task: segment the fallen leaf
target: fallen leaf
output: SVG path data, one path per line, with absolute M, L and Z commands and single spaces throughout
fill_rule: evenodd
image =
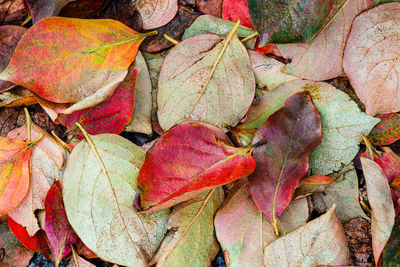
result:
M 256 206 L 252 198 L 248 184 L 243 183 L 238 183 L 230 191 L 228 196 L 221 207 L 216 214 L 214 223 L 218 240 L 224 252 L 225 260 L 229 266 L 263 266 L 263 254 L 264 249 L 268 244 L 276 239 L 273 227 L 262 212 Z M 280 222 L 278 225 L 280 232 L 287 233 L 306 223 L 308 216 L 308 207 L 306 199 L 302 199 L 293 201 L 286 211 L 282 214 Z
M 370 223 L 364 219 L 360 218 L 356 218 L 351 220 L 343 225 L 350 254 L 350 264 L 356 266 L 371 265 L 370 259 L 372 258 L 372 249 L 371 240 Z
M 31 123 L 31 135 L 32 141 L 42 135 L 44 137 L 37 143 L 33 149 L 30 161 L 30 185 L 28 193 L 20 204 L 13 210 L 8 215 L 19 224 L 25 227 L 30 236 L 32 236 L 40 229 L 38 223 L 35 213 L 36 210 L 42 210 L 45 208 L 44 204 L 46 196 L 52 184 L 60 178 L 60 173 L 64 167 L 65 155 L 64 149 L 61 146 L 52 136 L 35 124 Z M 25 125 L 10 132 L 7 137 L 23 141 L 27 141 L 28 135 L 27 126 Z
M 135 67 L 140 69 L 139 73 L 138 73 L 135 85 L 134 107 L 133 116 L 131 122 L 125 127 L 125 131 L 132 132 L 140 132 L 148 135 L 152 133 L 151 119 L 152 101 L 152 85 L 148 68 L 145 60 L 143 56 L 139 51 L 136 57 L 134 64 Z
M 234 27 L 235 23 L 233 22 L 222 19 L 209 15 L 202 15 L 197 18 L 190 26 L 191 27 L 186 28 L 184 33 L 182 37 L 182 40 L 202 34 L 212 34 L 223 35 L 228 34 L 230 30 Z M 243 38 L 255 33 L 254 30 L 243 26 L 239 26 L 236 33 L 239 38 Z M 246 47 L 250 49 L 254 49 L 256 37 L 250 40 L 244 43 Z
M 50 189 L 47 194 L 45 201 L 45 219 L 44 230 L 55 258 L 56 263 L 58 263 L 71 252 L 70 245 L 74 244 L 78 239 L 78 237 L 72 228 L 68 221 L 66 212 L 64 206 L 63 200 L 62 189 L 60 183 L 56 182 Z
M 139 45 L 144 38 L 152 33 L 143 34 L 135 32 L 121 23 L 111 20 L 87 20 L 58 17 L 44 18 L 28 30 L 19 43 L 7 68 L 0 74 L 0 78 L 24 86 L 47 100 L 58 103 L 75 103 L 63 113 L 71 113 L 77 110 L 86 108 L 100 103 L 110 96 L 127 74 L 127 69 L 134 59 Z
M 268 43 L 294 43 L 311 41 L 318 33 L 326 23 L 326 19 L 332 9 L 334 0 L 283 0 L 248 0 L 248 5 L 251 21 L 255 29 L 260 33 L 261 39 L 261 47 Z
M 179 123 L 188 119 L 202 121 L 218 126 L 224 127 L 228 125 L 234 126 L 243 118 L 252 102 L 255 92 L 255 84 L 254 75 L 251 70 L 249 57 L 245 48 L 232 29 L 227 38 L 209 34 L 199 35 L 186 39 L 173 48 L 165 58 L 158 81 L 158 117 L 161 127 L 166 130 Z
M 267 246 L 264 251 L 264 266 L 302 266 L 337 265 L 347 265 L 349 253 L 343 228 L 335 213 L 335 205 L 327 213 L 312 221 L 300 227 L 294 231 L 278 239 Z
M 10 217 L 8 217 L 7 220 L 8 226 L 18 240 L 27 248 L 35 252 L 41 253 L 45 255 L 48 257 L 51 255 L 47 240 L 45 236 L 42 231 L 38 232 L 34 235 L 30 236 L 27 231 L 26 228 L 16 222 Z
M 360 218 L 369 219 L 365 214 L 361 208 L 359 201 L 359 194 L 358 179 L 356 171 L 353 164 L 350 164 L 341 170 L 340 175 L 337 179 L 325 187 L 322 193 L 317 194 L 313 196 L 313 200 L 317 198 L 325 203 L 328 208 L 335 204 L 336 206 L 336 214 L 340 221 L 346 222 L 354 218 Z
M 6 223 L 2 223 L 0 226 L 0 247 L 2 251 L 2 256 L 0 266 L 8 267 L 11 266 L 28 266 L 29 263 L 33 255 L 33 252 L 27 249 L 19 242 L 15 236 L 10 230 Z
M 181 203 L 173 208 L 167 223 L 169 238 L 164 240 L 161 244 L 156 256 L 151 263 L 157 263 L 157 266 L 201 266 L 208 267 L 219 251 L 219 246 L 215 237 L 214 226 L 214 217 L 224 198 L 224 194 L 222 188 L 217 188 L 210 191 L 185 202 Z
M 58 118 L 61 123 L 68 128 L 73 131 L 78 139 L 82 139 L 83 135 L 79 129 L 75 125 L 76 122 L 80 122 L 89 133 L 94 135 L 104 133 L 113 133 L 120 134 L 130 122 L 133 115 L 134 107 L 134 99 L 137 76 L 140 70 L 132 65 L 128 70 L 128 74 L 123 81 L 114 92 L 112 96 L 103 102 L 95 106 L 85 109 L 76 111 L 71 114 L 59 114 Z
M 400 237 L 399 239 L 400 231 L 400 217 L 397 217 L 392 231 L 389 240 L 388 240 L 386 245 L 382 252 L 382 266 L 394 267 L 397 266 L 400 261 Z
M 178 8 L 177 0 L 166 0 L 162 1 L 154 0 L 138 0 L 134 2 L 134 7 L 138 10 L 142 17 L 143 21 L 143 29 L 150 29 L 157 28 L 163 26 L 173 19 L 177 12 Z
M 400 139 L 400 113 L 392 113 L 390 114 L 386 114 L 377 116 L 382 120 L 372 129 L 369 135 L 368 139 L 371 144 L 375 146 L 388 145 L 394 143 Z
M 11 25 L 0 26 L 0 73 L 4 70 L 9 63 L 15 49 L 19 41 L 27 29 L 23 27 Z M 15 84 L 6 81 L 0 80 L 0 92 L 3 91 L 8 90 L 16 86 Z M 0 13 L 1 15 L 1 10 Z
M 330 184 L 335 181 L 338 177 L 331 177 L 323 175 L 315 174 L 317 175 L 312 175 L 301 179 L 299 183 L 299 184 L 295 190 L 294 197 L 292 198 L 296 199 L 311 195 L 317 193 L 323 192 L 326 186 Z
M 233 147 L 224 132 L 213 126 L 196 122 L 186 122 L 175 127 L 159 138 L 152 148 L 147 152 L 145 161 L 139 173 L 137 184 L 139 189 L 135 201 L 135 207 L 144 210 L 149 210 L 163 209 L 177 204 L 218 186 L 223 185 L 244 177 L 252 173 L 255 167 L 255 162 L 251 155 L 251 148 L 237 148 Z
M 224 0 L 223 3 L 222 14 L 222 18 L 231 21 L 236 22 L 239 18 L 241 21 L 241 25 L 253 29 L 253 26 L 251 21 L 250 18 L 249 12 L 246 0 Z
M 371 222 L 372 244 L 375 263 L 378 264 L 383 250 L 391 234 L 395 219 L 395 213 L 392 199 L 389 185 L 384 173 L 378 164 L 367 158 L 362 157 L 360 158 L 367 188 L 368 199 L 371 209 Z
M 90 259 L 97 258 L 97 255 L 92 251 L 79 239 L 76 243 L 77 251 L 78 254 L 82 255 L 86 258 Z
M 0 216 L 8 213 L 17 207 L 23 200 L 28 193 L 30 181 L 30 162 L 31 154 L 34 144 L 10 138 L 0 137 Z
M 24 4 L 24 0 L 2 0 L 0 3 L 0 24 L 3 25 L 13 24 L 14 25 L 21 25 L 25 19 L 28 13 L 26 9 Z
M 48 17 L 57 16 L 63 7 L 69 3 L 70 2 L 76 0 L 23 0 L 26 4 L 30 14 L 31 15 L 33 24 L 37 23 L 39 21 L 44 18 Z
M 201 12 L 205 14 L 209 14 L 215 17 L 221 17 L 222 13 L 222 5 L 224 1 L 225 0 L 196 0 L 196 8 Z
M 287 207 L 291 201 L 295 189 L 299 181 L 307 172 L 309 166 L 308 159 L 310 152 L 321 143 L 321 127 L 320 114 L 312 103 L 309 94 L 304 92 L 296 94 L 288 99 L 284 104 L 283 108 L 274 113 L 258 131 L 253 139 L 252 144 L 256 146 L 253 151 L 253 155 L 257 166 L 254 173 L 248 177 L 252 195 L 258 208 L 264 212 L 273 224 L 276 233 L 278 236 L 277 219 Z
M 81 257 L 77 255 L 75 259 L 73 256 L 69 262 L 68 267 L 94 267 L 97 265 L 94 265 L 91 263 L 87 261 Z
M 148 261 L 153 255 L 166 233 L 166 221 L 170 210 L 161 211 L 145 214 L 136 213 L 132 206 L 136 188 L 137 175 L 145 157 L 145 152 L 129 141 L 120 136 L 113 134 L 102 134 L 94 136 L 88 136 L 73 149 L 66 167 L 63 178 L 63 193 L 64 203 L 69 222 L 83 242 L 99 257 L 107 261 L 122 265 L 135 266 L 146 266 Z
M 37 102 L 32 93 L 28 90 L 19 86 L 8 91 L 0 93 L 0 107 L 8 107 L 23 106 L 27 106 L 36 104 Z
M 320 81 L 331 79 L 340 76 L 344 75 L 343 66 L 342 67 L 343 54 L 348 36 L 354 19 L 357 15 L 370 8 L 375 6 L 374 0 L 348 0 L 326 28 L 319 33 L 317 37 L 308 43 L 298 44 L 279 44 L 277 47 L 282 56 L 291 60 L 291 62 L 285 66 L 285 72 L 292 75 L 305 79 Z M 343 2 L 343 0 L 335 0 L 335 2 Z
M 83 18 L 89 18 L 93 16 L 103 9 L 107 4 L 110 0 L 80 0 L 78 1 L 74 0 L 76 1 L 71 1 L 65 6 L 64 6 L 60 12 L 60 16 L 68 17 Z
M 374 115 L 396 112 L 400 111 L 400 96 L 397 69 L 400 63 L 400 3 L 389 3 L 378 6 L 363 13 L 355 19 L 349 36 L 344 54 L 343 63 L 344 70 L 350 81 L 357 95 L 365 105 L 367 114 Z

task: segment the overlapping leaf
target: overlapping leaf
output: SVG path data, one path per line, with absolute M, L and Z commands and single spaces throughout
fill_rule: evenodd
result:
M 390 237 L 383 251 L 382 252 L 382 266 L 394 267 L 397 266 L 400 261 L 400 217 L 397 217 Z
M 311 151 L 321 143 L 321 126 L 320 115 L 312 103 L 308 93 L 303 92 L 294 95 L 287 100 L 282 108 L 269 117 L 265 125 L 260 128 L 254 138 L 252 144 L 258 146 L 254 149 L 253 153 L 257 166 L 255 172 L 249 178 L 251 192 L 258 208 L 262 210 L 273 223 L 277 232 L 277 219 L 283 212 L 289 204 L 292 198 L 295 189 L 299 181 L 307 172 L 309 165 L 308 157 Z
M 177 12 L 178 8 L 177 0 L 165 0 L 161 1 L 155 0 L 136 0 L 135 3 L 135 7 L 141 15 L 143 20 L 143 29 L 151 29 L 160 27 L 166 24 L 173 19 Z
M 68 219 L 78 235 L 87 246 L 97 255 L 103 259 L 117 264 L 131 266 L 146 266 L 166 233 L 166 222 L 169 211 L 165 210 L 146 214 L 139 214 L 133 209 L 132 204 L 136 189 L 136 183 L 137 175 L 145 157 L 145 153 L 131 142 L 117 135 L 111 134 L 102 134 L 94 136 L 88 136 L 73 149 L 66 167 L 63 178 L 63 198 Z
M 24 0 L 29 10 L 30 15 L 31 13 L 33 23 L 36 23 L 40 20 L 46 17 L 50 17 L 58 15 L 62 8 L 70 2 L 74 1 L 76 0 Z
M 33 252 L 25 248 L 18 240 L 15 236 L 10 230 L 6 223 L 0 223 L 0 248 L 4 249 L 4 257 L 0 263 L 0 266 L 8 267 L 9 266 L 28 266 L 29 263 L 33 255 Z
M 375 146 L 384 145 L 388 145 L 393 143 L 400 139 L 400 113 L 392 113 L 390 114 L 386 114 L 378 116 L 381 120 L 372 130 L 369 135 L 368 139 L 371 144 Z
M 371 115 L 396 112 L 400 111 L 400 86 L 399 80 L 400 57 L 400 3 L 387 3 L 379 6 L 365 12 L 357 17 L 354 22 L 349 36 L 344 54 L 343 62 L 344 70 L 349 78 L 354 89 L 357 95 L 366 107 L 366 112 Z
M 160 209 L 169 207 L 215 187 L 223 185 L 248 175 L 254 171 L 255 163 L 248 148 L 244 149 L 232 147 L 228 138 L 221 130 L 213 126 L 195 122 L 187 122 L 173 128 L 160 138 L 147 153 L 145 161 L 139 174 L 138 181 L 139 193 L 135 200 L 137 207 L 146 210 Z
M 241 25 L 245 26 L 246 27 L 253 28 L 252 22 L 251 22 L 247 4 L 247 0 L 224 0 L 223 5 L 222 14 L 222 18 L 226 19 L 227 20 L 235 22 L 239 19 L 241 20 Z
M 196 6 L 199 11 L 206 14 L 209 14 L 215 17 L 221 17 L 222 13 L 222 5 L 224 1 L 225 0 L 196 0 Z

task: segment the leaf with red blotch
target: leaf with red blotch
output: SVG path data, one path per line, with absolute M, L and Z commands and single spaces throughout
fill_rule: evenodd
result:
M 123 82 L 118 87 L 110 98 L 103 102 L 93 107 L 77 111 L 71 114 L 59 114 L 58 118 L 61 123 L 68 128 L 73 130 L 76 136 L 79 140 L 83 139 L 83 135 L 81 131 L 75 127 L 75 123 L 78 122 L 84 127 L 89 134 L 96 135 L 102 133 L 113 133 L 118 134 L 122 132 L 127 124 L 128 125 L 132 118 L 134 106 L 135 82 L 140 69 L 132 66 L 128 69 L 128 74 Z
M 14 234 L 19 241 L 27 248 L 35 252 L 41 253 L 45 255 L 46 257 L 50 259 L 50 255 L 51 255 L 47 240 L 42 231 L 37 232 L 34 236 L 31 237 L 28 233 L 25 227 L 24 227 L 16 222 L 10 217 L 8 217 L 7 222 L 10 229 Z
M 400 139 L 400 113 L 392 113 L 390 114 L 386 114 L 378 116 L 381 120 L 373 129 L 369 134 L 368 139 L 371 144 L 375 146 L 388 145 L 393 143 Z
M 165 0 L 161 1 L 157 0 L 138 0 L 134 2 L 135 8 L 137 9 L 142 17 L 143 21 L 143 29 L 147 30 L 148 29 L 152 29 L 157 28 L 163 26 L 173 19 L 176 14 L 178 10 L 178 5 L 177 0 Z
M 15 266 L 28 266 L 29 263 L 33 255 L 33 252 L 25 248 L 18 240 L 15 236 L 10 230 L 7 223 L 0 223 L 0 246 L 1 250 L 0 266 L 8 266 L 6 267 Z
M 50 189 L 46 197 L 45 202 L 45 212 L 46 210 L 44 228 L 51 248 L 56 260 L 56 263 L 61 261 L 67 254 L 71 252 L 71 248 L 68 245 L 74 244 L 78 239 L 78 237 L 74 231 L 69 223 L 64 206 L 63 201 L 62 191 L 60 183 L 57 181 Z
M 147 153 L 145 161 L 139 173 L 137 184 L 139 189 L 136 194 L 135 203 L 136 208 L 148 211 L 167 208 L 214 188 L 220 186 L 249 175 L 254 171 L 255 162 L 251 155 L 251 149 L 247 148 L 243 149 L 233 147 L 225 133 L 216 127 L 203 123 L 189 121 L 174 127 L 161 137 Z
M 58 15 L 62 8 L 70 2 L 76 0 L 24 0 L 27 6 L 32 18 L 32 23 L 36 23 L 40 20 L 46 17 L 50 17 Z
M 307 173 L 309 166 L 309 155 L 313 149 L 317 147 L 321 142 L 321 123 L 320 114 L 311 101 L 310 95 L 305 92 L 301 92 L 294 95 L 287 99 L 282 108 L 272 115 L 262 127 L 258 130 L 252 142 L 256 147 L 253 152 L 253 155 L 257 166 L 255 172 L 248 177 L 252 195 L 258 208 L 263 211 L 272 222 L 277 233 L 276 223 L 278 218 L 290 203 L 295 189 L 300 179 Z
M 249 10 L 248 11 L 247 1 L 245 0 L 224 0 L 222 10 L 222 18 L 231 21 L 236 22 L 239 18 L 241 21 L 241 25 L 242 25 L 249 28 L 254 29 L 254 28 L 250 19 Z
M 118 21 L 105 19 L 91 20 L 77 19 L 58 17 L 52 17 L 43 19 L 34 25 L 26 32 L 16 48 L 9 65 L 0 75 L 0 79 L 10 81 L 27 88 L 47 100 L 57 103 L 75 103 L 63 112 L 67 114 L 98 104 L 109 98 L 128 73 L 128 69 L 135 57 L 141 42 L 148 36 L 154 35 L 154 32 L 144 33 L 138 33 Z
M 0 216 L 1 216 L 11 211 L 19 205 L 28 193 L 30 181 L 30 160 L 33 147 L 36 141 L 31 143 L 25 142 L 18 140 L 2 137 L 0 137 Z
M 4 70 L 9 63 L 15 48 L 20 40 L 27 29 L 23 27 L 12 25 L 5 25 L 0 27 L 0 72 Z M 0 92 L 10 89 L 16 86 L 16 85 L 10 82 L 0 80 Z

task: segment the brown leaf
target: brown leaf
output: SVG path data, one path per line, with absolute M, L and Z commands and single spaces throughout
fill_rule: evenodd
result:
M 163 26 L 173 19 L 177 12 L 178 8 L 177 0 L 165 0 L 161 1 L 157 0 L 137 0 L 133 3 L 135 3 L 135 7 L 141 15 L 143 20 L 143 29 L 150 29 L 157 28 Z
M 32 17 L 32 19 L 33 23 L 37 23 L 40 20 L 46 17 L 50 17 L 58 15 L 62 8 L 70 2 L 76 0 L 24 0 L 27 6 Z
M 24 0 L 1 0 L 0 3 L 0 25 L 5 25 L 10 24 L 17 25 L 21 25 L 28 13 L 24 5 Z
M 351 264 L 357 266 L 363 266 L 368 263 L 368 259 L 372 256 L 371 231 L 370 223 L 364 219 L 360 218 L 356 218 L 351 220 L 343 225 L 346 236 L 347 243 L 350 251 L 350 256 Z
M 196 7 L 199 11 L 203 13 L 212 15 L 215 17 L 221 17 L 222 15 L 222 8 L 223 0 L 196 0 Z

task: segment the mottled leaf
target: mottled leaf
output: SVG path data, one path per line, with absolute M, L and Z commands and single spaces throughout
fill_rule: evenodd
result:
M 273 227 L 262 212 L 255 205 L 251 195 L 250 190 L 247 184 L 240 183 L 231 189 L 228 196 L 223 205 L 217 212 L 214 223 L 218 240 L 222 247 L 227 265 L 232 267 L 239 266 L 263 266 L 263 250 L 268 244 L 276 239 Z M 308 207 L 306 199 L 300 199 L 292 202 L 288 209 L 281 215 L 280 222 L 285 224 L 278 223 L 278 227 L 281 233 L 285 234 L 306 223 L 308 216 Z
M 42 19 L 28 30 L 19 43 L 7 68 L 0 74 L 0 78 L 24 86 L 47 100 L 58 103 L 76 103 L 64 112 L 69 113 L 95 105 L 103 101 L 110 96 L 127 74 L 127 69 L 134 59 L 139 45 L 146 36 L 154 33 L 141 34 L 136 32 L 119 22 L 111 20 L 87 20 L 56 17 Z
M 139 69 L 132 66 L 128 69 L 128 74 L 123 81 L 114 92 L 112 96 L 103 102 L 95 106 L 85 109 L 76 111 L 70 114 L 59 114 L 58 120 L 65 126 L 74 131 L 75 135 L 80 139 L 82 139 L 83 135 L 75 125 L 76 122 L 80 122 L 90 134 L 111 133 L 119 134 L 124 130 L 125 126 L 129 124 L 133 115 L 134 106 L 135 84 L 138 75 Z
M 74 244 L 78 239 L 78 237 L 72 228 L 68 221 L 64 206 L 63 200 L 62 189 L 60 183 L 56 182 L 50 189 L 47 194 L 45 201 L 45 214 L 44 229 L 55 259 L 58 264 L 64 257 L 68 255 L 71 251 L 70 245 Z
M 373 128 L 368 137 L 369 142 L 374 146 L 387 145 L 391 144 L 395 142 L 400 139 L 400 113 L 393 113 L 389 114 L 386 114 L 378 116 L 381 120 L 377 125 Z
M 391 234 L 395 219 L 395 213 L 390 191 L 389 185 L 384 173 L 377 163 L 367 158 L 360 157 L 367 188 L 368 199 L 371 209 L 371 228 L 373 252 L 376 264 L 378 264 L 382 252 Z
M 137 175 L 145 157 L 145 152 L 129 141 L 117 135 L 111 134 L 101 134 L 94 136 L 88 136 L 86 140 L 81 141 L 72 151 L 63 176 L 63 197 L 68 219 L 74 229 L 83 242 L 97 255 L 104 260 L 121 265 L 134 266 L 146 266 L 148 261 L 153 255 L 166 233 L 166 222 L 169 210 L 160 211 L 146 214 L 136 213 L 132 206 L 136 188 Z
M 160 27 L 166 24 L 173 19 L 177 12 L 178 8 L 177 0 L 165 0 L 161 1 L 155 0 L 137 0 L 133 2 L 135 7 L 141 15 L 143 20 L 143 29 L 151 29 Z
M 196 0 L 196 8 L 201 12 L 205 14 L 209 14 L 215 17 L 221 17 L 222 13 L 222 5 L 224 1 L 225 0 Z
M 267 43 L 288 43 L 307 42 L 312 40 L 322 28 L 325 25 L 327 16 L 330 14 L 334 0 L 247 0 L 248 4 L 250 16 L 253 26 L 261 34 L 261 47 Z
M 385 247 L 382 252 L 382 266 L 389 267 L 396 267 L 400 261 L 400 217 L 397 217 L 390 237 Z
M 243 118 L 252 102 L 255 91 L 255 84 L 254 75 L 250 67 L 250 60 L 246 50 L 232 30 L 226 39 L 217 35 L 205 34 L 194 36 L 183 41 L 173 48 L 165 58 L 158 81 L 158 117 L 161 127 L 166 130 L 179 123 L 188 119 L 203 121 L 218 126 L 224 127 L 228 125 L 234 126 Z
M 21 203 L 8 215 L 18 223 L 25 227 L 30 236 L 32 236 L 40 229 L 38 223 L 35 213 L 36 210 L 44 210 L 44 204 L 47 193 L 53 183 L 60 179 L 60 172 L 64 166 L 65 154 L 64 150 L 56 140 L 44 130 L 35 124 L 32 123 L 31 128 L 31 138 L 36 139 L 42 134 L 43 138 L 37 143 L 32 152 L 30 163 L 30 185 L 28 193 Z M 27 126 L 25 125 L 10 132 L 7 137 L 25 141 L 27 141 L 28 135 Z
M 23 27 L 11 25 L 0 26 L 0 72 L 4 70 L 7 66 L 13 54 L 15 48 L 20 40 L 27 29 Z M 6 81 L 0 80 L 0 92 L 6 90 L 13 88 L 15 84 Z
M 328 26 L 318 34 L 318 36 L 310 42 L 301 44 L 279 44 L 277 47 L 282 56 L 291 60 L 290 64 L 287 64 L 285 68 L 286 73 L 305 79 L 320 81 L 331 79 L 340 76 L 344 75 L 342 64 L 343 54 L 352 23 L 355 17 L 362 12 L 374 6 L 373 0 L 348 0 L 343 7 L 336 15 Z M 334 2 L 343 2 L 343 0 L 337 0 Z
M 146 158 L 138 177 L 138 186 L 140 194 L 136 195 L 135 205 L 144 210 L 152 210 L 166 208 L 189 199 L 194 196 L 214 188 L 244 177 L 252 173 L 256 167 L 249 148 L 237 148 L 233 147 L 224 132 L 213 126 L 196 122 L 187 122 L 173 128 L 161 137 L 147 153 Z
M 222 188 L 217 188 L 178 205 L 173 208 L 167 223 L 169 231 L 166 238 L 163 241 L 155 257 L 151 263 L 157 263 L 157 266 L 199 266 L 208 267 L 219 251 L 219 247 L 215 237 L 214 226 L 214 216 L 224 199 L 224 194 Z
M 32 23 L 36 23 L 40 20 L 47 17 L 57 16 L 63 7 L 66 5 L 70 2 L 74 1 L 76 0 L 24 0 L 28 8 L 30 14 L 32 18 Z
M 252 142 L 256 147 L 253 152 L 253 155 L 257 165 L 255 172 L 249 178 L 250 187 L 252 195 L 258 208 L 262 210 L 273 223 L 276 230 L 277 219 L 283 212 L 289 204 L 292 198 L 295 189 L 299 181 L 307 172 L 309 165 L 308 158 L 311 151 L 321 143 L 321 123 L 319 113 L 312 103 L 309 94 L 304 92 L 296 94 L 288 99 L 284 104 L 283 108 L 274 113 L 258 131 Z
M 343 63 L 344 70 L 350 81 L 357 95 L 366 107 L 366 113 L 372 115 L 396 112 L 400 111 L 400 84 L 398 81 L 399 77 L 400 57 L 400 3 L 389 3 L 378 6 L 363 13 L 356 18 L 352 26 L 351 32 L 349 36 L 344 54 Z
M 222 17 L 224 19 L 235 22 L 239 19 L 241 20 L 241 25 L 245 26 L 246 27 L 253 28 L 253 26 L 251 22 L 248 8 L 246 0 L 224 0 L 223 2 Z
M 10 230 L 6 223 L 0 223 L 0 248 L 4 253 L 4 257 L 0 263 L 0 266 L 8 267 L 13 266 L 28 266 L 29 263 L 33 255 L 33 252 L 25 248 L 18 240 L 15 236 Z
M 334 205 L 327 213 L 273 242 L 264 249 L 264 266 L 299 266 L 340 265 L 348 265 L 349 253 L 343 228 L 335 213 Z

